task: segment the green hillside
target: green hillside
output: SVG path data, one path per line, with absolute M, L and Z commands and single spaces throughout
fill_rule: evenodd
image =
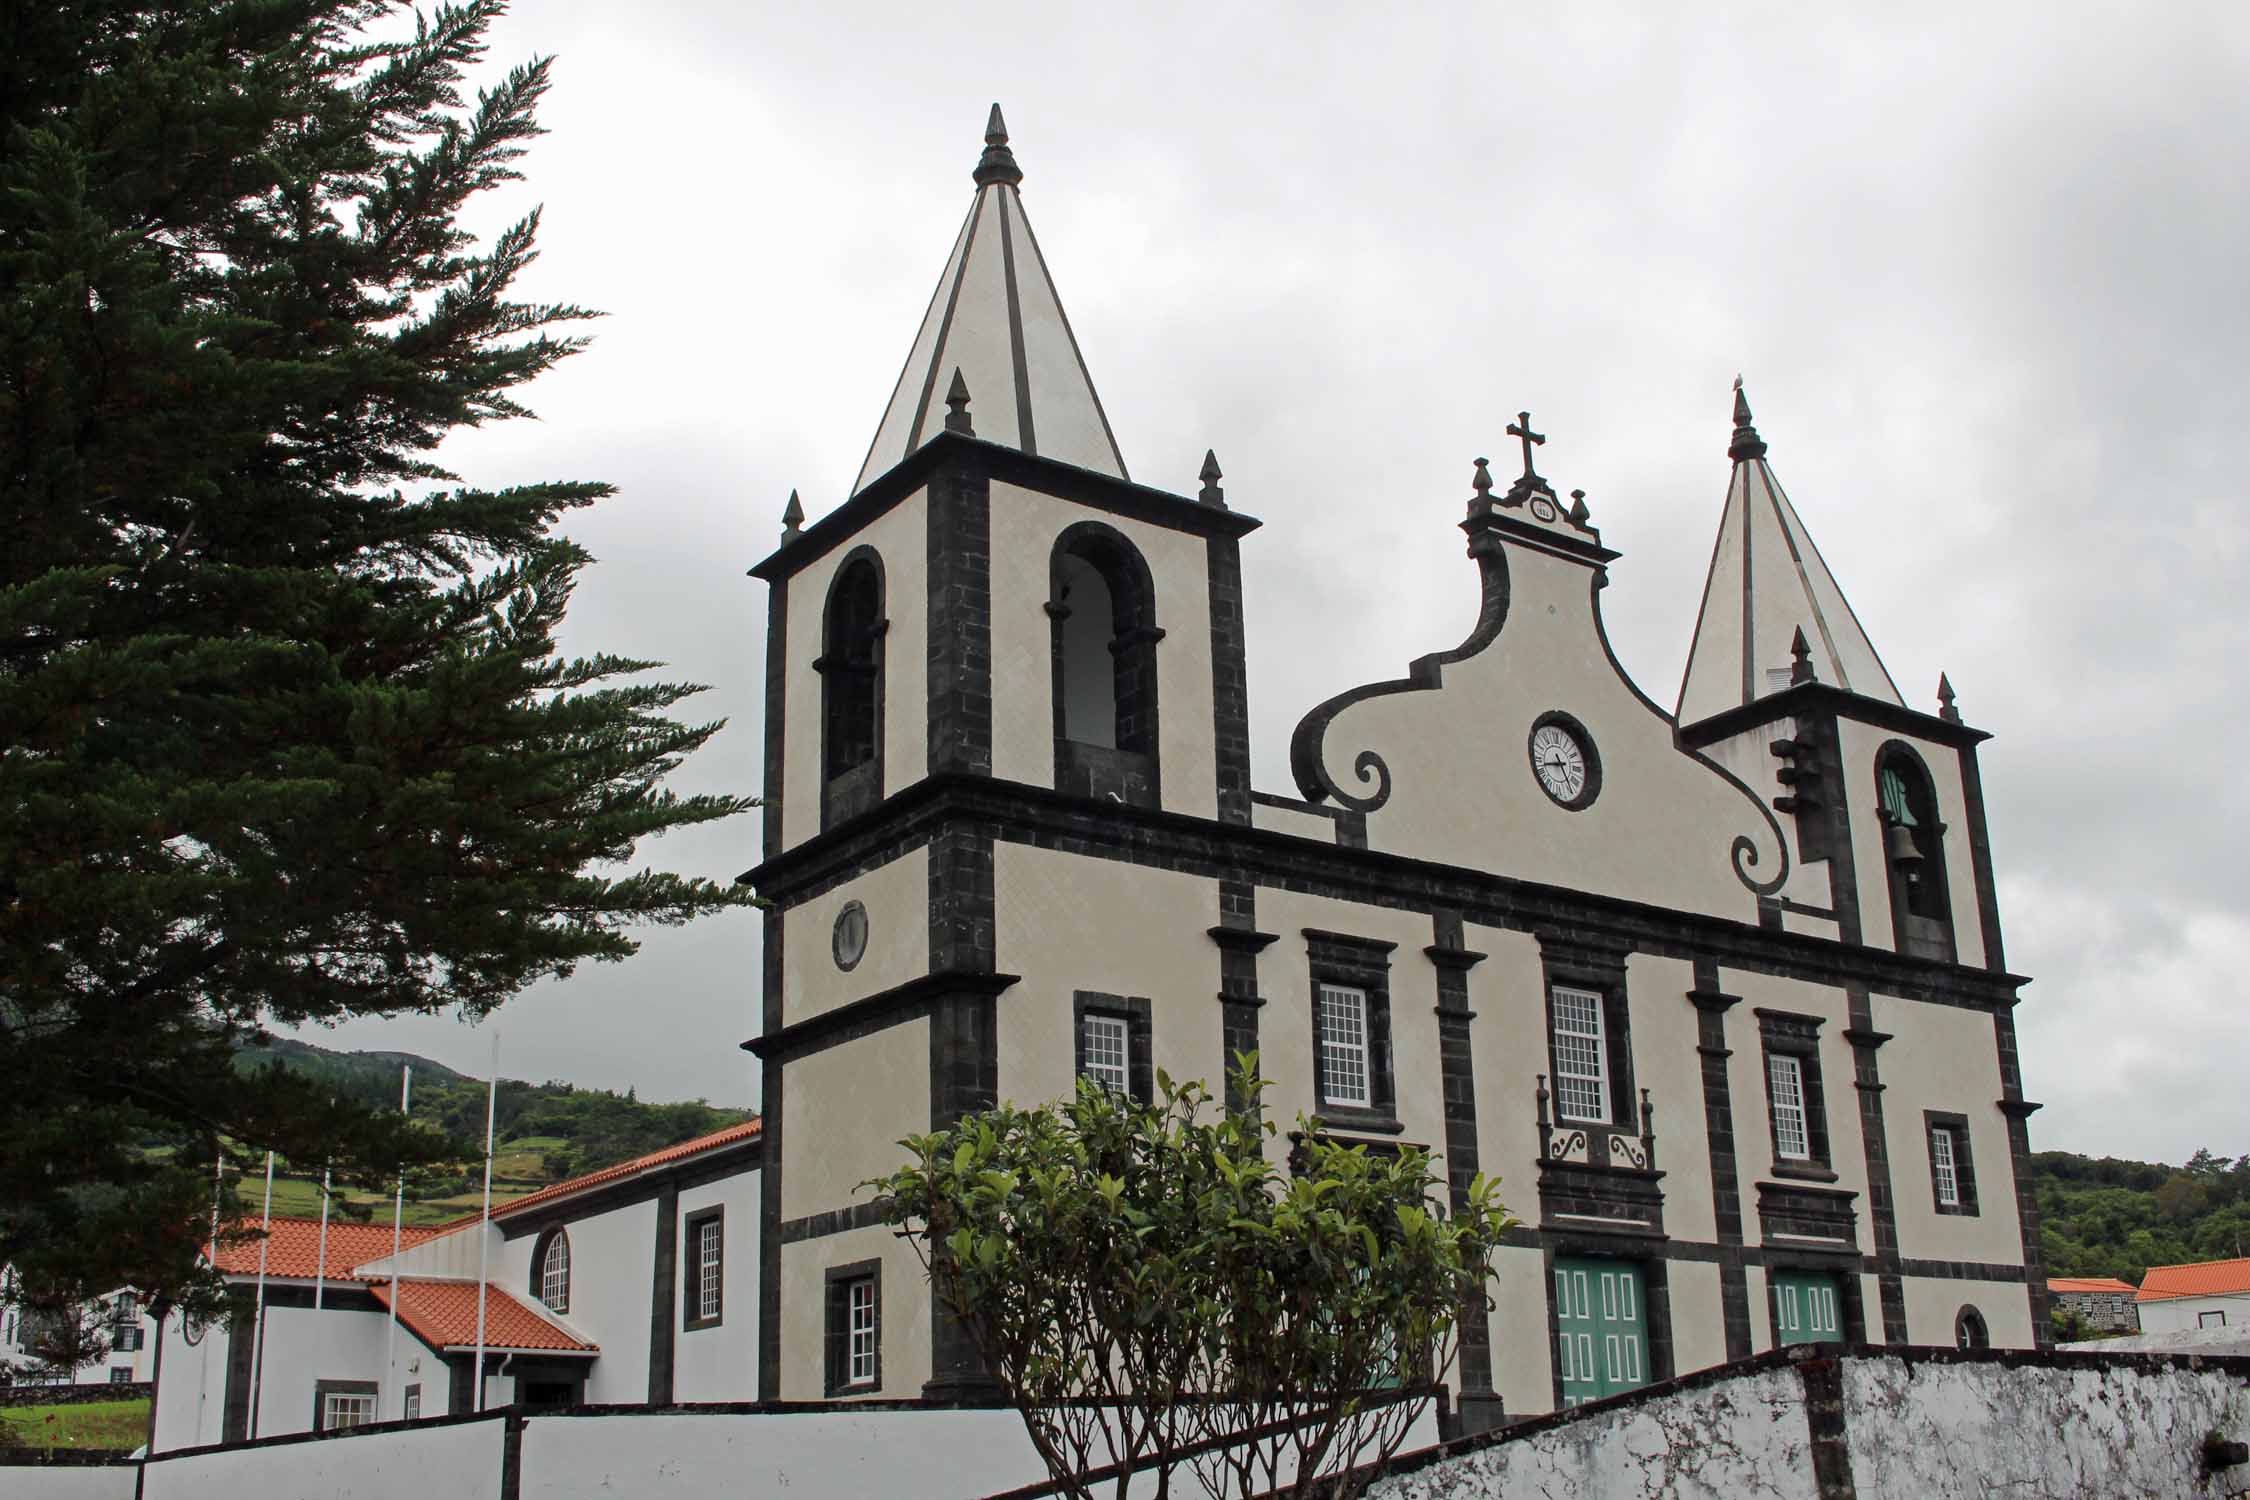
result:
M 629 1090 L 623 1094 L 553 1081 L 538 1084 L 502 1078 L 495 1113 L 494 1202 L 504 1202 L 556 1181 L 626 1160 L 749 1118 L 750 1112 L 701 1102 L 643 1103 Z M 487 1084 L 416 1055 L 392 1052 L 341 1052 L 282 1037 L 239 1052 L 236 1066 L 246 1071 L 276 1064 L 321 1079 L 340 1095 L 376 1107 L 396 1107 L 402 1065 L 413 1067 L 412 1108 L 415 1117 L 435 1124 L 460 1141 L 463 1156 L 457 1168 L 408 1179 L 407 1223 L 437 1223 L 475 1211 L 481 1202 Z M 317 1215 L 320 1207 L 319 1174 L 292 1171 L 276 1175 L 274 1213 Z M 339 1193 L 348 1212 L 387 1214 L 389 1195 L 346 1190 Z M 262 1183 L 243 1187 L 245 1204 L 262 1203 Z
M 2115 1276 L 2136 1284 L 2149 1266 L 2250 1255 L 2250 1154 L 2230 1161 L 2204 1149 L 2180 1167 L 2103 1157 L 2096 1159 L 2065 1152 L 2033 1153 L 2028 1176 L 2040 1207 L 2047 1274 L 2059 1276 Z

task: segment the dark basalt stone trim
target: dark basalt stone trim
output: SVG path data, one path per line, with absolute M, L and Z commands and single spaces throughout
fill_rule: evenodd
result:
M 2003 1090 L 2000 1108 L 2005 1118 L 2012 1184 L 2020 1231 L 2032 1323 L 2040 1349 L 2051 1348 L 2052 1336 L 2039 1207 L 2030 1185 L 2028 1118 L 2039 1106 L 2024 1099 L 2012 1012 L 2002 1011 L 1994 1015 L 1996 1045 Z
M 1505 1233 L 1501 1242 L 1510 1248 L 1537 1249 L 1559 1246 L 1566 1253 L 1588 1253 L 1718 1265 L 1723 1277 L 1729 1267 L 1814 1268 L 1839 1271 L 1854 1267 L 1860 1274 L 1878 1274 L 1875 1257 L 1849 1250 L 1828 1251 L 1816 1246 L 1730 1245 L 1655 1235 L 1626 1227 L 1567 1223 L 1559 1226 L 1519 1225 Z M 1906 1259 L 1900 1262 L 1901 1275 L 1935 1280 L 2022 1283 L 2028 1275 L 2023 1267 L 2008 1264 Z
M 1016 976 L 995 974 L 996 906 L 993 823 L 987 818 L 957 817 L 944 822 L 931 837 L 928 875 L 929 949 L 933 975 L 892 991 L 894 995 L 923 984 L 916 1001 L 928 1007 L 930 1130 L 945 1130 L 969 1114 L 995 1107 L 999 1100 L 998 994 L 1016 982 Z M 931 1374 L 923 1389 L 924 1396 L 987 1395 L 998 1391 L 963 1321 L 937 1296 L 929 1296 Z M 984 753 L 989 768 L 989 702 Z M 981 663 L 989 684 L 989 655 Z
M 1794 1057 L 1799 1063 L 1809 1158 L 1801 1161 L 1783 1158 L 1779 1151 L 1778 1113 L 1771 1093 L 1770 1064 L 1760 1069 L 1767 1077 L 1767 1109 L 1772 1176 L 1833 1183 L 1839 1175 L 1831 1168 L 1832 1156 L 1818 1034 L 1825 1018 L 1758 1007 L 1753 1010 L 1759 1023 L 1762 1051 L 1768 1059 L 1777 1054 Z
M 1125 1021 L 1127 1034 L 1126 1057 L 1129 1095 L 1143 1104 L 1153 1102 L 1154 1090 L 1152 1047 L 1153 1006 L 1149 997 L 1119 995 L 1078 989 L 1073 995 L 1074 1078 L 1086 1076 L 1086 1018 L 1091 1015 Z
M 1679 728 L 1681 743 L 1697 749 L 1785 716 L 1800 718 L 1834 716 L 1915 736 L 1925 741 L 1950 746 L 1972 746 L 1992 737 L 1988 732 L 1851 692 L 1820 681 L 1794 685 Z
M 1870 994 L 1864 984 L 1847 983 L 1848 1024 L 1842 1035 L 1852 1045 L 1855 1086 L 1865 1158 L 1870 1222 L 1876 1261 L 1884 1340 L 1890 1343 L 1908 1342 L 1893 1184 L 1877 1052 L 1892 1036 L 1872 1029 Z
M 1906 1276 L 1929 1279 L 1985 1281 L 2022 1284 L 2044 1288 L 2045 1280 L 2043 1273 L 2035 1274 L 2035 1268 L 2005 1264 L 1905 1258 L 1901 1262 L 1901 1273 Z M 2051 1345 L 2041 1344 L 2043 1350 Z
M 1263 523 L 1243 512 L 1203 506 L 1191 499 L 975 437 L 942 430 L 845 502 L 748 570 L 752 576 L 771 581 L 787 579 L 865 528 L 915 492 L 935 469 L 956 461 L 979 469 L 988 477 L 1069 500 L 1084 507 L 1196 535 L 1242 537 Z
M 741 1044 L 769 1067 L 913 1020 L 929 1016 L 938 997 L 962 993 L 996 996 L 1019 980 L 1017 975 L 951 970 L 925 975 L 787 1027 L 776 1034 L 754 1038 Z M 770 1115 L 764 1131 L 771 1138 Z
M 505 1207 L 496 1210 L 495 1223 L 507 1241 L 538 1235 L 551 1228 L 567 1226 L 595 1216 L 656 1199 L 668 1191 L 683 1191 L 752 1170 L 764 1170 L 778 1157 L 778 1148 L 768 1149 L 772 1136 L 770 1121 L 762 1121 L 760 1136 L 697 1155 L 684 1161 L 663 1165 L 543 1207 L 505 1216 Z
M 1741 998 L 1721 991 L 1717 961 L 1701 956 L 1694 961 L 1695 988 L 1685 996 L 1697 1010 L 1698 1044 L 1716 1237 L 1721 1247 L 1743 1245 L 1742 1205 L 1728 1066 L 1731 1050 L 1725 1043 L 1725 1015 Z M 1739 1257 L 1721 1262 L 1721 1309 L 1727 1359 L 1741 1359 L 1751 1352 L 1747 1283 Z
M 769 585 L 765 670 L 762 856 L 769 860 L 781 851 L 786 813 L 783 796 L 785 780 L 788 585 L 785 580 Z
M 1274 794 L 1253 791 L 1250 798 L 1253 806 L 1263 805 L 1296 813 L 1328 819 L 1334 826 L 1334 842 L 1346 847 L 1363 848 L 1367 846 L 1365 814 L 1342 807 Z M 1299 838 L 1303 835 L 1285 835 Z M 1267 830 L 1276 833 L 1280 830 Z
M 1979 1217 L 1981 1210 L 1973 1164 L 1973 1149 L 1968 1118 L 1960 1113 L 1924 1110 L 1925 1142 L 1933 1144 L 1932 1138 L 1942 1129 L 1951 1135 L 1954 1146 L 1955 1205 L 1946 1205 L 1938 1198 L 1934 1148 L 1929 1152 L 1934 1212 L 1942 1216 Z
M 781 1391 L 782 1256 L 782 1195 L 786 1163 L 783 1059 L 761 1056 L 761 1140 L 765 1150 L 760 1186 L 758 1266 L 757 1391 L 763 1399 L 778 1399 Z M 762 933 L 763 1035 L 776 1036 L 781 1030 L 784 922 L 782 909 L 774 905 L 763 912 Z
M 1260 1010 L 1265 1003 L 1259 989 L 1259 954 L 1279 936 L 1256 930 L 1256 887 L 1236 870 L 1221 874 L 1218 883 L 1220 923 L 1206 931 L 1219 950 L 1221 1055 L 1230 1074 L 1227 1090 L 1230 1107 L 1241 1108 L 1261 1102 L 1242 1099 L 1231 1083 L 1231 1071 L 1237 1057 L 1259 1051 Z
M 1806 1185 L 1761 1181 L 1756 1184 L 1761 1232 L 1767 1251 L 1785 1250 L 1792 1253 L 1843 1254 L 1856 1261 L 1860 1258 L 1857 1230 L 1856 1192 Z M 1778 1248 L 1773 1242 L 1777 1236 L 1833 1240 L 1839 1242 L 1833 1252 L 1821 1246 L 1793 1244 Z
M 674 1307 L 678 1287 L 679 1239 L 678 1187 L 668 1181 L 657 1197 L 652 1266 L 648 1384 L 648 1400 L 654 1404 L 669 1404 L 673 1396 L 675 1340 L 677 1329 Z
M 779 1233 L 782 1243 L 791 1244 L 828 1237 L 859 1229 L 878 1226 L 884 1222 L 881 1204 L 869 1202 L 803 1216 L 782 1222 Z
M 952 464 L 932 472 L 928 491 L 926 692 L 927 696 L 926 761 L 929 773 L 989 774 L 991 768 L 990 541 L 990 495 L 986 477 L 972 465 Z
M 1397 943 L 1306 927 L 1302 932 L 1306 941 L 1311 1069 L 1309 1097 L 1315 1101 L 1318 1118 L 1322 1126 L 1349 1131 L 1394 1135 L 1403 1133 L 1404 1125 L 1397 1117 L 1397 1081 L 1391 1017 L 1390 958 Z M 1319 991 L 1322 984 L 1360 989 L 1366 998 L 1366 1047 L 1370 1102 L 1365 1108 L 1326 1101 L 1321 1093 L 1326 1045 L 1319 1017 Z
M 1208 537 L 1206 558 L 1212 674 L 1216 807 L 1219 822 L 1246 825 L 1251 822 L 1251 765 L 1244 609 L 1239 540 L 1232 537 Z
M 1466 920 L 1503 929 L 1570 935 L 1585 942 L 1667 957 L 1713 956 L 1725 966 L 1835 986 L 1856 978 L 1891 996 L 1988 1012 L 2012 1006 L 2023 978 L 1727 920 L 1429 862 L 1378 850 L 1333 847 L 1275 832 L 1151 809 L 1089 804 L 1042 787 L 974 776 L 933 776 L 893 796 L 878 819 L 800 844 L 747 874 L 762 894 L 784 906 L 795 905 L 820 879 L 832 882 L 875 864 L 876 851 L 899 843 L 899 827 L 964 815 L 988 818 L 999 839 L 1215 878 L 1235 868 L 1253 883 L 1393 909 L 1426 912 L 1442 905 L 1462 911 Z
M 1841 1362 L 1833 1358 L 1813 1358 L 1797 1365 L 1804 1393 L 1809 1449 L 1816 1492 L 1821 1500 L 1853 1500 L 1857 1492 L 1850 1452 Z
M 1996 885 L 1977 753 L 1972 745 L 1959 750 L 1959 769 L 1964 801 L 1964 818 L 1971 860 L 1985 966 L 1995 972 L 2005 972 L 2003 941 L 1997 904 Z
M 820 657 L 811 664 L 821 684 L 818 762 L 821 792 L 820 827 L 824 831 L 880 804 L 884 797 L 889 594 L 887 570 L 881 552 L 863 543 L 846 553 L 831 576 L 821 615 Z M 871 759 L 831 774 L 829 736 L 834 716 L 832 698 L 837 689 L 836 674 L 846 668 L 832 656 L 840 647 L 834 636 L 838 589 L 855 565 L 863 563 L 873 571 L 876 621 L 872 628 L 873 723 Z
M 1536 1164 L 1542 1234 L 1567 1240 L 1585 1237 L 1664 1241 L 1662 1180 L 1665 1172 L 1541 1158 Z M 1585 1220 L 1629 1221 L 1637 1227 L 1628 1228 L 1624 1222 L 1589 1223 Z
M 1466 926 L 1459 912 L 1441 910 L 1433 914 L 1433 943 L 1424 950 L 1436 967 L 1438 1031 L 1438 1068 L 1444 1120 L 1445 1169 L 1450 1210 L 1457 1215 L 1466 1209 L 1470 1186 L 1480 1169 L 1477 1109 L 1467 972 L 1485 956 L 1462 948 Z M 1471 1409 L 1484 1410 L 1493 1398 L 1490 1314 L 1481 1295 L 1460 1310 L 1461 1328 L 1459 1363 L 1464 1415 Z

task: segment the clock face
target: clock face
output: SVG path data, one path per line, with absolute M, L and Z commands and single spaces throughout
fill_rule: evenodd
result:
M 866 950 L 869 933 L 869 919 L 863 904 L 855 899 L 844 906 L 836 918 L 832 934 L 832 953 L 838 969 L 848 972 L 858 964 Z
M 1541 787 L 1555 802 L 1568 808 L 1582 807 L 1591 801 L 1597 788 L 1593 757 L 1589 743 L 1573 726 L 1560 721 L 1556 716 L 1546 716 L 1534 727 L 1529 743 L 1530 762 Z

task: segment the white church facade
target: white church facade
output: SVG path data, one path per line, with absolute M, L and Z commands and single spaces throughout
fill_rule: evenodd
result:
M 1288 793 L 1252 788 L 1240 551 L 1260 524 L 1228 501 L 1213 461 L 1193 497 L 1132 482 L 1021 204 L 1021 174 L 995 108 L 971 206 L 852 495 L 808 526 L 793 495 L 780 547 L 751 571 L 768 586 L 764 846 L 748 879 L 766 899 L 759 1055 L 764 1065 L 757 1388 L 762 1400 L 963 1395 L 982 1388 L 974 1353 L 858 1185 L 896 1165 L 896 1141 L 997 1101 L 1061 1096 L 1081 1073 L 1144 1091 L 1153 1070 L 1217 1081 L 1234 1051 L 1257 1050 L 1279 1120 L 1305 1113 L 1342 1140 L 1430 1147 L 1456 1192 L 1476 1170 L 1498 1175 L 1520 1225 L 1495 1262 L 1490 1319 L 1468 1328 L 1450 1405 L 1472 1430 L 1809 1338 L 2030 1347 L 2047 1339 L 2035 1210 L 2020 1186 L 2027 1118 L 1984 819 L 1977 746 L 1945 687 L 1933 713 L 1906 704 L 1778 481 L 1738 388 L 1718 535 L 1683 685 L 1669 710 L 1634 685 L 1607 646 L 1599 604 L 1620 555 L 1548 478 L 1529 416 L 1510 424 L 1520 476 L 1476 463 L 1461 525 L 1480 617 L 1465 641 L 1312 707 L 1292 734 Z

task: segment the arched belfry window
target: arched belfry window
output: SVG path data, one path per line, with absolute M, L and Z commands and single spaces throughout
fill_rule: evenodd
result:
M 1054 721 L 1057 789 L 1151 807 L 1159 804 L 1157 645 L 1165 633 L 1156 623 L 1155 590 L 1148 566 L 1139 551 L 1114 527 L 1088 520 L 1064 529 L 1052 551 L 1049 613 L 1052 623 Z
M 540 1241 L 533 1259 L 533 1292 L 548 1309 L 557 1313 L 568 1313 L 570 1306 L 571 1274 L 571 1249 L 567 1232 L 560 1227 L 547 1231 Z
M 883 574 L 880 555 L 862 546 L 846 557 L 832 579 L 825 608 L 820 656 L 813 664 L 822 681 L 822 829 L 828 828 L 874 806 L 882 798 L 883 684 L 885 619 Z
M 1954 957 L 1950 904 L 1944 865 L 1944 824 L 1939 820 L 1932 780 L 1918 753 L 1895 740 L 1877 757 L 1878 810 L 1898 951 L 1948 961 Z

